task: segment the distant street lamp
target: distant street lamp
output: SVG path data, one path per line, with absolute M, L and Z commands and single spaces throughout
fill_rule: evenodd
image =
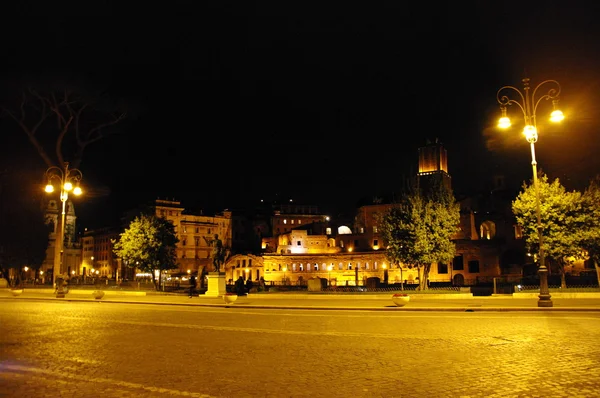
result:
M 56 287 L 56 293 L 59 298 L 64 296 L 62 269 L 64 258 L 65 209 L 70 191 L 75 195 L 81 195 L 82 191 L 79 184 L 82 178 L 82 173 L 77 169 L 69 169 L 69 163 L 65 161 L 64 169 L 54 166 L 47 169 L 45 175 L 48 182 L 44 190 L 48 193 L 52 193 L 55 189 L 53 183 L 55 181 L 60 185 L 60 199 L 62 203 L 62 211 L 56 235 L 53 271 L 53 282 Z M 60 283 L 56 281 L 60 278 Z
M 538 138 L 536 119 L 536 113 L 539 103 L 543 100 L 552 100 L 552 104 L 554 109 L 550 116 L 550 121 L 555 122 L 561 122 L 564 118 L 563 113 L 557 109 L 558 99 L 561 89 L 559 83 L 554 80 L 546 80 L 537 85 L 534 89 L 532 94 L 530 95 L 529 77 L 522 80 L 524 93 L 512 86 L 505 86 L 499 89 L 497 93 L 497 99 L 500 105 L 502 116 L 499 120 L 498 127 L 503 128 L 507 128 L 511 126 L 510 120 L 507 116 L 506 110 L 506 106 L 516 104 L 521 110 L 524 117 L 525 126 L 523 132 L 527 141 L 530 143 L 531 150 L 533 177 L 536 199 L 536 209 L 540 265 L 538 271 L 540 278 L 540 291 L 538 303 L 538 307 L 552 307 L 553 305 L 549 291 L 548 284 L 548 270 L 545 263 L 540 206 L 540 199 L 539 184 L 537 174 L 537 165 L 534 145 Z M 537 90 L 546 85 L 550 89 L 546 94 L 536 97 Z M 510 99 L 507 94 L 511 91 L 519 95 L 517 100 Z

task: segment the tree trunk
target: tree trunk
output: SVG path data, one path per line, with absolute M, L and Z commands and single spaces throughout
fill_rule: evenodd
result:
M 427 283 L 429 271 L 429 266 L 425 264 L 426 265 L 422 265 L 418 266 L 419 282 L 419 290 L 423 291 L 428 289 L 428 285 Z
M 562 289 L 566 289 L 567 288 L 566 281 L 565 270 L 565 266 L 564 261 L 560 260 L 558 266 L 559 264 L 559 270 L 561 277 L 561 287 Z
M 155 291 L 159 291 L 160 281 L 160 273 L 159 276 L 158 284 L 157 282 L 154 270 L 153 270 L 151 274 L 152 274 L 152 278 L 153 284 L 155 287 Z
M 600 266 L 597 261 L 594 260 L 594 265 L 597 273 L 597 277 L 599 286 L 600 286 Z

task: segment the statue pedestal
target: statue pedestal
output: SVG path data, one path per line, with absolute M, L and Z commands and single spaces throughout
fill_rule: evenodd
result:
M 204 295 L 208 297 L 218 297 L 223 296 L 226 292 L 226 279 L 225 272 L 208 272 L 208 283 L 207 290 Z

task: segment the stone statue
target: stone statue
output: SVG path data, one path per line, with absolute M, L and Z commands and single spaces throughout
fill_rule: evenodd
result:
M 223 245 L 221 240 L 219 239 L 218 234 L 215 234 L 213 239 L 208 239 L 204 237 L 205 240 L 209 246 L 212 246 L 212 251 L 210 257 L 212 260 L 215 273 L 220 271 L 221 266 L 225 260 L 225 253 L 226 251 Z

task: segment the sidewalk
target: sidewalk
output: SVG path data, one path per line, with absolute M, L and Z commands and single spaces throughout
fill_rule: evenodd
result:
M 116 303 L 197 306 L 232 308 L 308 309 L 319 310 L 419 311 L 460 311 L 465 312 L 488 311 L 591 311 L 600 312 L 600 293 L 584 293 L 568 294 L 558 293 L 552 296 L 553 307 L 538 307 L 537 293 L 520 293 L 489 297 L 473 297 L 470 293 L 460 294 L 412 294 L 410 302 L 404 307 L 396 307 L 391 299 L 391 293 L 371 294 L 267 293 L 260 293 L 241 296 L 232 304 L 226 304 L 221 297 L 208 297 L 201 295 L 190 298 L 186 295 L 151 292 L 106 291 L 104 297 L 99 300 L 93 299 L 91 290 L 73 290 L 66 294 L 65 298 L 56 298 L 51 289 L 25 289 L 20 296 L 12 296 L 10 289 L 0 289 L 0 306 L 16 300 L 41 300 Z

